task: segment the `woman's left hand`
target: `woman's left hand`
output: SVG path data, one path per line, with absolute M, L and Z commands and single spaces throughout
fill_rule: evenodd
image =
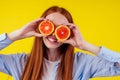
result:
M 71 45 L 80 49 L 83 49 L 83 46 L 85 42 L 80 32 L 80 31 L 77 26 L 71 23 L 66 23 L 65 25 L 69 26 L 69 27 L 71 30 L 71 35 L 69 39 L 64 42 L 65 43 L 71 44 Z
M 64 42 L 65 43 L 71 44 L 71 45 L 80 49 L 83 50 L 90 52 L 96 55 L 98 55 L 100 51 L 100 47 L 98 47 L 85 41 L 82 36 L 80 32 L 80 31 L 76 25 L 69 23 L 65 24 L 68 25 L 71 30 L 71 35 L 69 39 Z

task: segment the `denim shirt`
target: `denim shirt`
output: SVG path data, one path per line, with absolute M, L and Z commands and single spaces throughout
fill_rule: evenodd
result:
M 80 52 L 75 53 L 75 56 L 73 66 L 73 71 L 72 76 L 73 80 L 90 80 L 88 79 L 94 77 L 111 76 L 116 76 L 120 75 L 120 66 L 114 65 L 117 63 L 119 63 L 120 65 L 120 54 L 116 52 L 110 50 L 102 46 L 101 47 L 99 54 L 96 56 L 94 56 Z M 0 54 L 0 72 L 2 72 L 10 75 L 14 77 L 14 80 L 20 80 L 20 78 L 24 69 L 25 63 L 26 59 L 27 61 L 28 55 L 29 54 L 21 53 L 17 54 L 16 52 L 16 54 L 6 55 Z M 5 33 L 0 35 L 0 50 L 6 47 L 10 44 L 13 42 L 9 39 L 8 38 Z M 56 74 L 59 63 L 60 62 L 56 63 L 56 65 L 54 69 L 54 73 Z M 54 80 L 55 80 L 56 75 L 54 76 Z

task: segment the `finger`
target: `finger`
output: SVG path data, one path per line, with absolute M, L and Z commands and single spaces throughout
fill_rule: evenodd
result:
M 39 18 L 33 21 L 38 22 L 44 20 L 46 18 L 41 17 L 43 18 Z
M 45 18 L 44 20 L 46 21 L 49 20 Z
M 44 18 L 39 18 L 37 19 L 32 21 L 32 23 L 39 23 L 39 22 L 44 20 Z
M 71 25 L 68 27 L 71 29 L 75 28 L 75 26 Z
M 43 20 L 48 21 L 52 21 L 46 18 Z
M 39 23 L 45 19 L 46 18 L 39 18 L 37 19 L 32 22 L 36 24 L 33 25 L 37 25 L 34 27 L 36 28 Z

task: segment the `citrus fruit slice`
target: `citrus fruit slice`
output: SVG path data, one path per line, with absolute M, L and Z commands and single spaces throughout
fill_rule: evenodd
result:
M 52 22 L 50 21 L 42 21 L 39 25 L 39 30 L 42 35 L 47 36 L 53 33 L 54 29 L 54 26 Z
M 55 35 L 58 40 L 59 41 L 63 42 L 63 41 L 67 40 L 70 36 L 71 33 L 69 28 L 68 27 L 64 25 L 61 25 L 57 27 L 55 31 Z

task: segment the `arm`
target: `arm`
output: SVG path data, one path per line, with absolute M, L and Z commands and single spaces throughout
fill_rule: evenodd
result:
M 29 37 L 34 36 L 38 37 L 42 37 L 42 35 L 36 32 L 36 30 L 38 26 L 39 22 L 43 20 L 43 18 L 38 18 L 40 19 L 34 20 L 32 21 L 27 24 L 21 28 L 10 33 L 5 33 L 0 35 L 0 50 L 4 48 L 13 42 L 17 40 L 18 40 Z
M 96 55 L 97 56 L 93 56 L 87 55 L 87 57 L 86 62 L 90 65 L 86 65 L 90 67 L 89 70 L 90 68 L 90 78 L 95 77 L 110 76 L 116 76 L 120 75 L 120 53 L 113 51 L 110 50 L 102 46 L 100 47 L 98 47 L 94 45 L 87 42 L 86 41 L 82 47 L 83 50 L 88 51 Z
M 39 22 L 43 20 L 42 18 L 35 20 L 27 24 L 21 28 L 17 30 L 7 34 L 8 33 L 1 34 L 0 37 L 0 50 L 6 47 L 13 42 L 17 40 L 18 40 L 29 37 L 34 36 L 38 37 L 42 37 L 42 35 L 40 33 L 36 32 L 36 30 L 38 26 Z M 18 65 L 21 65 L 24 61 L 25 58 L 23 57 L 26 55 L 22 55 L 22 54 L 18 56 L 19 55 L 4 55 L 0 54 L 0 72 L 3 72 L 11 75 L 12 70 L 17 69 L 15 68 L 19 68 Z M 17 57 L 21 56 L 20 57 L 20 58 Z M 21 62 L 22 61 L 22 63 L 18 63 Z M 21 58 L 22 57 L 24 58 Z
M 116 66 L 116 62 L 119 62 L 120 61 L 120 57 L 119 53 L 117 56 L 119 57 L 116 58 L 112 57 L 106 58 L 108 59 L 104 59 L 109 55 L 104 55 L 104 54 L 113 52 L 113 51 L 110 50 L 102 46 L 100 49 L 100 51 L 99 55 L 95 56 L 89 55 L 91 54 L 87 54 L 80 52 L 79 52 L 75 54 L 74 67 L 74 78 L 75 78 L 74 80 L 78 79 L 78 77 L 83 77 L 83 74 L 85 79 L 88 78 L 96 77 L 100 77 L 105 76 L 103 77 L 108 76 L 115 76 L 120 75 L 120 66 Z M 116 54 L 116 52 L 113 53 Z M 110 61 L 109 59 L 110 58 Z
M 98 56 L 111 62 L 115 62 L 115 66 L 120 66 L 120 54 L 114 51 L 108 50 L 110 49 L 102 48 L 102 49 L 101 51 L 101 47 L 98 47 L 86 42 L 84 46 L 84 50 L 88 51 L 96 55 L 97 56 Z
M 90 72 L 91 76 L 89 77 L 94 77 L 109 76 L 116 76 L 120 75 L 120 64 L 119 66 L 120 62 L 120 54 L 116 52 L 110 50 L 102 46 L 98 55 L 97 56 L 93 56 L 87 55 L 87 62 L 89 59 L 90 66 L 89 64 L 90 68 L 90 71 L 91 73 Z
M 86 58 L 86 59 L 85 63 L 89 65 L 85 65 L 88 67 L 86 68 L 89 69 L 91 73 L 90 72 L 91 76 L 89 77 L 104 76 L 109 76 L 116 75 L 120 75 L 120 54 L 116 52 L 109 50 L 106 48 L 102 47 L 98 47 L 85 41 L 81 35 L 81 34 L 77 26 L 73 24 L 69 24 L 71 23 L 67 24 L 68 25 L 69 25 L 73 34 L 73 36 L 71 36 L 68 40 L 63 43 L 66 43 L 71 44 L 71 45 L 80 49 L 83 50 L 90 52 L 96 55 L 97 56 L 92 56 L 88 55 L 83 58 L 83 59 Z M 78 61 L 77 61 L 78 63 L 80 62 Z
M 100 50 L 101 52 L 101 48 L 89 43 L 83 39 L 83 38 L 77 26 L 73 24 L 69 23 L 66 23 L 66 25 L 68 25 L 70 27 L 73 34 L 73 36 L 69 37 L 71 38 L 66 41 L 63 43 L 67 43 L 73 45 L 75 47 L 79 48 L 79 49 L 87 51 L 92 53 L 96 55 L 97 57 L 97 55 L 101 55 L 100 52 L 101 54 Z M 99 57 L 103 57 L 105 58 L 102 59 L 106 59 L 108 60 L 107 58 L 106 58 L 104 57 L 108 56 L 110 56 L 109 59 L 110 62 L 111 60 L 110 57 L 114 58 L 115 59 L 116 59 L 120 58 L 120 54 L 117 53 L 109 50 L 107 51 L 108 50 L 104 50 L 104 55 L 106 55 L 107 56 L 101 56 Z M 120 66 L 120 63 L 116 63 L 116 66 Z

